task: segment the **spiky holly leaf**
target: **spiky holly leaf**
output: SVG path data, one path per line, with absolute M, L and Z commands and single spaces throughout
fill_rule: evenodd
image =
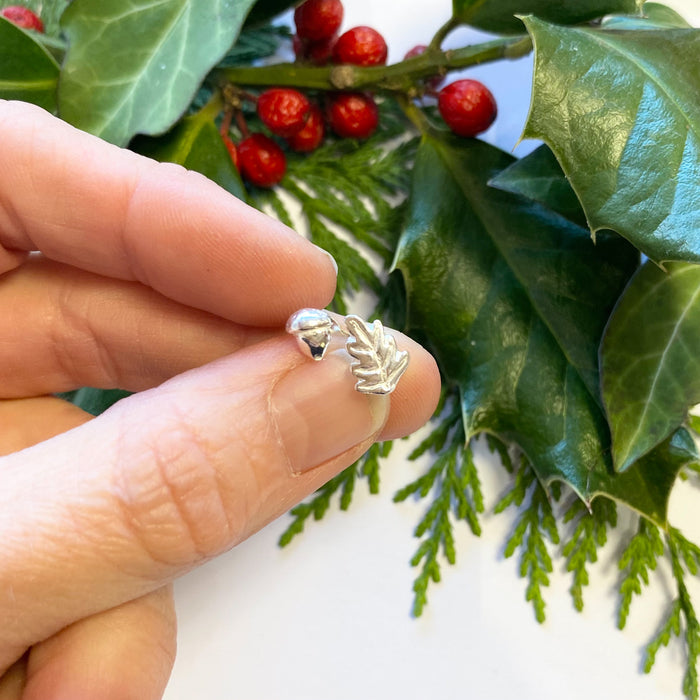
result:
M 530 13 L 559 24 L 573 24 L 597 18 L 610 13 L 635 13 L 641 4 L 638 0 L 568 0 L 564 2 L 552 2 L 552 0 L 453 0 L 453 15 L 462 22 L 494 33 L 517 33 L 522 31 L 522 24 L 516 16 Z
M 649 261 L 637 273 L 622 297 L 610 320 L 601 348 L 601 365 L 603 396 L 612 433 L 613 459 L 617 469 L 624 470 L 666 438 L 685 420 L 689 408 L 700 401 L 700 266 L 686 263 L 668 263 L 665 271 Z
M 535 44 L 535 70 L 533 96 L 524 136 L 543 139 L 552 148 L 582 203 L 592 231 L 607 227 L 619 232 L 655 261 L 682 260 L 700 262 L 700 104 L 697 98 L 700 88 L 700 29 L 671 29 L 640 31 L 614 31 L 584 27 L 560 27 L 529 16 L 524 21 Z
M 192 0 L 74 0 L 62 17 L 62 26 L 69 40 L 69 48 L 59 88 L 59 105 L 61 116 L 78 127 L 119 145 L 126 145 L 135 134 L 157 135 L 165 132 L 186 110 L 206 74 L 222 58 L 233 43 L 254 0 L 200 2 Z
M 396 265 L 404 274 L 409 298 L 410 320 L 427 336 L 447 378 L 460 387 L 467 437 L 486 430 L 521 446 L 543 483 L 560 480 L 569 484 L 586 502 L 601 493 L 630 505 L 654 521 L 665 524 L 668 497 L 680 466 L 695 456 L 692 440 L 684 431 L 678 433 L 625 474 L 614 474 L 609 454 L 609 431 L 593 384 L 583 378 L 595 368 L 578 359 L 572 345 L 596 348 L 609 312 L 634 264 L 635 256 L 614 237 L 594 245 L 585 230 L 534 203 L 487 186 L 491 175 L 512 163 L 512 157 L 477 140 L 450 140 L 435 136 L 424 138 L 416 159 L 409 217 L 398 248 Z M 574 332 L 562 317 L 578 319 L 579 328 Z
M 56 107 L 56 89 L 59 72 L 59 67 L 56 61 L 32 33 L 19 28 L 4 18 L 0 16 L 0 98 L 20 100 L 36 104 L 50 111 L 54 111 Z

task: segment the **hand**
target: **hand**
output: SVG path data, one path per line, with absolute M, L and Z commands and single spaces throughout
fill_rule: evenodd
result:
M 367 397 L 354 391 L 346 359 L 332 355 L 319 364 L 306 360 L 281 328 L 290 313 L 303 306 L 325 307 L 334 292 L 335 272 L 330 257 L 290 230 L 242 203 L 202 177 L 173 165 L 158 164 L 75 130 L 34 106 L 0 101 L 0 143 L 4 144 L 0 174 L 0 400 L 0 651 L 0 699 L 161 698 L 173 661 L 175 629 L 169 583 L 176 577 L 237 544 L 357 459 L 376 440 L 402 436 L 427 421 L 437 402 L 439 378 L 432 358 L 411 340 L 396 334 L 412 361 L 392 397 Z M 50 394 L 82 386 L 118 387 L 137 392 L 95 419 Z

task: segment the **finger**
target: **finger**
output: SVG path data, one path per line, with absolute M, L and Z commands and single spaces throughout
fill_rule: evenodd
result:
M 172 670 L 176 647 L 176 619 L 171 587 L 167 586 L 140 598 L 74 623 L 32 649 L 27 666 L 26 686 L 21 700 L 95 700 L 122 700 L 127 697 L 142 700 L 160 700 Z
M 0 280 L 0 339 L 0 396 L 9 397 L 31 396 L 68 390 L 83 386 L 123 389 L 137 391 L 154 386 L 177 374 L 227 354 L 270 335 L 271 331 L 236 324 L 204 311 L 197 310 L 166 298 L 140 283 L 107 279 L 38 256 Z
M 5 674 L 0 676 L 0 700 L 21 700 L 26 680 L 26 673 L 27 657 L 23 656 L 8 669 Z
M 93 416 L 67 402 L 51 396 L 43 396 L 29 399 L 0 400 L 0 456 L 15 452 L 59 434 L 90 420 Z
M 17 265 L 25 251 L 39 250 L 52 259 L 110 277 L 138 281 L 177 301 L 249 325 L 274 325 L 283 322 L 293 311 L 302 306 L 324 307 L 331 299 L 335 286 L 335 270 L 329 256 L 277 221 L 253 209 L 202 176 L 171 164 L 160 164 L 81 132 L 38 108 L 24 103 L 0 101 L 0 141 L 3 145 L 3 165 L 0 176 L 0 273 Z
M 272 339 L 175 378 L 154 389 L 127 398 L 91 422 L 0 461 L 0 487 L 9 506 L 0 511 L 3 546 L 0 550 L 0 618 L 6 621 L 0 630 L 0 666 L 14 659 L 23 648 L 60 630 L 72 621 L 115 606 L 146 593 L 234 545 L 295 504 L 356 459 L 379 437 L 386 422 L 393 434 L 409 432 L 430 417 L 439 393 L 439 378 L 431 358 L 418 346 L 403 338 L 399 344 L 411 352 L 412 360 L 393 397 L 368 396 L 355 392 L 347 355 L 333 352 L 318 364 L 301 356 L 292 337 Z M 421 402 L 410 411 L 399 404 L 417 395 Z M 387 416 L 391 405 L 397 406 L 400 419 L 403 423 Z

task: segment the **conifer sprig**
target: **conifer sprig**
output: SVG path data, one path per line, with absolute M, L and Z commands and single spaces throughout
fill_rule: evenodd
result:
M 576 523 L 573 531 L 562 548 L 562 554 L 566 560 L 566 570 L 572 573 L 573 579 L 570 589 L 575 609 L 580 612 L 584 608 L 583 589 L 590 583 L 588 565 L 598 561 L 598 550 L 606 544 L 608 528 L 615 528 L 617 521 L 617 509 L 614 501 L 603 497 L 598 497 L 593 501 L 589 511 L 584 502 L 577 498 L 567 510 L 563 519 L 564 523 Z
M 420 569 L 413 585 L 414 597 L 412 612 L 416 617 L 421 615 L 427 602 L 427 591 L 431 582 L 439 582 L 441 578 L 441 556 L 452 566 L 457 562 L 454 535 L 454 523 L 464 521 L 474 535 L 481 535 L 479 516 L 484 510 L 483 494 L 470 443 L 466 443 L 458 402 L 453 402 L 428 437 L 410 454 L 409 459 L 414 460 L 427 454 L 434 456 L 435 460 L 423 474 L 397 492 L 393 500 L 398 503 L 414 497 L 420 500 L 431 498 L 430 504 L 415 529 L 414 536 L 422 541 L 411 560 L 411 565 Z
M 496 505 L 495 512 L 500 513 L 510 506 L 521 508 L 518 518 L 511 534 L 506 543 L 504 555 L 507 559 L 520 550 L 519 576 L 528 580 L 526 591 L 526 600 L 532 604 L 536 619 L 540 623 L 544 622 L 546 605 L 542 590 L 550 585 L 549 575 L 553 572 L 552 559 L 548 549 L 548 541 L 552 544 L 559 544 L 559 534 L 551 503 L 546 491 L 536 478 L 534 471 L 527 460 L 522 457 L 520 466 L 516 473 L 512 487 Z M 530 499 L 528 505 L 521 509 L 528 494 Z

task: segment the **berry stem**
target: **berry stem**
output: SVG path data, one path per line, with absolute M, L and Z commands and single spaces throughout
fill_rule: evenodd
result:
M 307 66 L 291 63 L 281 63 L 264 66 L 239 66 L 220 69 L 216 74 L 222 80 L 238 85 L 295 87 L 303 89 L 334 90 L 369 90 L 413 94 L 416 82 L 425 78 L 474 65 L 506 58 L 513 59 L 526 55 L 532 50 L 532 42 L 526 34 L 515 37 L 508 37 L 458 49 L 444 51 L 431 47 L 419 56 L 387 66 L 362 67 L 347 65 L 320 67 Z
M 453 16 L 438 29 L 430 42 L 429 47 L 431 49 L 440 49 L 445 39 L 451 32 L 462 24 L 462 22 Z

